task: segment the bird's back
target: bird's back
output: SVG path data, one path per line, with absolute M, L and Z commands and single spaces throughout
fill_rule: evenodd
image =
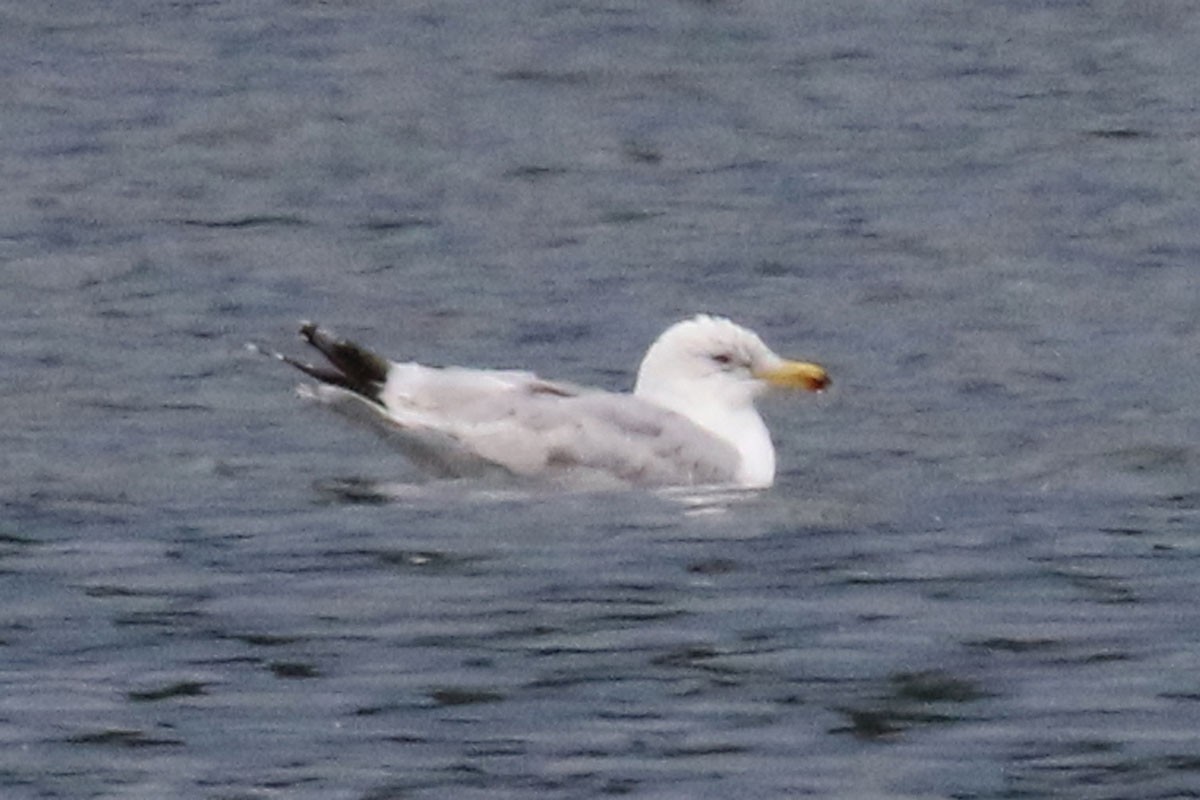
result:
M 725 483 L 734 478 L 729 466 L 738 460 L 733 448 L 678 414 L 628 394 L 583 389 L 564 383 L 547 381 L 529 372 L 426 367 L 418 364 L 396 364 L 392 368 L 381 398 L 388 417 L 406 427 L 440 431 L 484 460 L 518 475 L 555 475 L 565 478 L 576 472 L 638 485 Z

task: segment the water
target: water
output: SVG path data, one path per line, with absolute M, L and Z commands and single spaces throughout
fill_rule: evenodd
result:
M 1199 15 L 1186 3 L 695 2 L 121 3 L 0 4 L 0 328 L 3 334 L 0 554 L 0 794 L 7 798 L 845 797 L 864 798 L 1171 798 L 1200 796 L 1200 661 L 1197 368 L 1200 151 L 1195 131 Z M 250 340 L 289 347 L 297 320 L 313 317 L 390 354 L 439 362 L 529 367 L 568 380 L 625 388 L 644 346 L 668 323 L 704 309 L 749 323 L 782 352 L 827 363 L 836 381 L 828 395 L 767 403 L 782 470 L 771 492 L 720 496 L 513 492 L 482 485 L 427 485 L 372 438 L 302 405 L 290 392 L 295 376 L 242 348 Z

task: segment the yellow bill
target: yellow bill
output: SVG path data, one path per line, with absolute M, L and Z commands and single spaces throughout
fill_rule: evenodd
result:
M 766 382 L 772 386 L 782 388 L 798 388 L 813 392 L 822 391 L 830 385 L 831 381 L 825 369 L 818 364 L 806 362 L 784 360 L 769 368 L 761 370 L 755 373 L 755 377 Z

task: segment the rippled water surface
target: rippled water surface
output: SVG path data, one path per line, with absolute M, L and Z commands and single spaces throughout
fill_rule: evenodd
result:
M 346 798 L 1179 798 L 1200 796 L 1200 464 L 1197 372 L 1200 244 L 1199 14 L 1189 3 L 720 2 L 0 2 L 0 365 L 0 745 L 0 795 L 6 798 Z M 763 493 L 553 493 L 527 487 L 425 483 L 382 444 L 295 398 L 293 374 L 243 348 L 251 340 L 297 351 L 296 322 L 314 317 L 399 358 L 528 368 L 578 382 L 625 389 L 643 349 L 666 324 L 702 309 L 751 325 L 782 352 L 827 363 L 836 382 L 829 394 L 766 402 L 782 468 L 776 487 Z

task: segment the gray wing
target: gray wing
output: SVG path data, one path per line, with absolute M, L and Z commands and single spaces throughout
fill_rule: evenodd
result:
M 417 466 L 427 472 L 440 477 L 481 477 L 491 474 L 512 472 L 501 465 L 484 459 L 467 444 L 453 433 L 416 419 L 405 419 L 392 413 L 382 405 L 350 390 L 331 384 L 301 385 L 298 389 L 299 395 L 313 400 L 351 420 L 376 432 L 388 443 L 401 451 Z
M 527 373 L 462 370 L 447 371 L 409 365 L 396 365 L 400 370 L 421 371 L 420 381 L 407 381 L 408 393 L 402 393 L 391 380 L 378 403 L 339 386 L 323 385 L 307 392 L 333 409 L 378 430 L 421 468 L 444 477 L 478 476 L 497 471 L 523 476 L 586 482 L 599 478 L 643 486 L 720 484 L 734 481 L 739 457 L 734 448 L 683 417 L 629 395 L 576 389 L 565 384 L 549 383 Z
M 514 437 L 537 438 L 542 471 L 552 474 L 558 472 L 598 473 L 628 484 L 646 486 L 720 484 L 733 482 L 739 465 L 739 455 L 733 447 L 680 415 L 626 394 L 591 392 L 574 397 L 542 399 L 514 416 Z

